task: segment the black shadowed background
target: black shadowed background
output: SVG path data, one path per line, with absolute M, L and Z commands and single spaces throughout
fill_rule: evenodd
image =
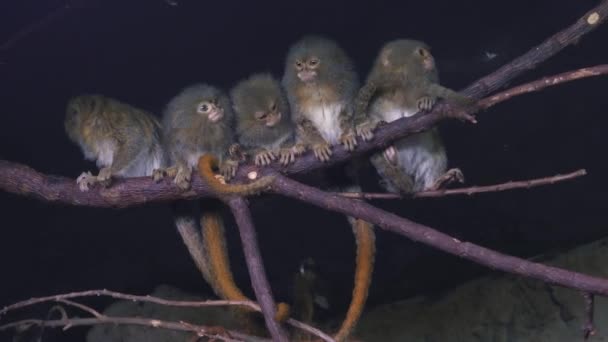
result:
M 353 58 L 363 79 L 382 43 L 397 38 L 417 38 L 430 44 L 439 68 L 443 86 L 460 89 L 512 59 L 576 20 L 599 1 L 450 1 L 446 0 L 362 2 L 342 1 L 267 2 L 158 0 L 126 1 L 77 0 L 65 10 L 66 1 L 4 0 L 0 5 L 0 112 L 5 122 L 0 127 L 0 158 L 26 164 L 41 172 L 72 177 L 95 168 L 67 138 L 62 125 L 68 98 L 84 93 L 98 92 L 161 115 L 164 105 L 185 86 L 198 82 L 207 82 L 227 89 L 253 72 L 268 71 L 281 76 L 287 47 L 307 32 L 334 38 Z M 469 185 L 481 185 L 553 175 L 585 167 L 590 174 L 580 179 L 547 187 L 463 197 L 398 201 L 377 201 L 373 203 L 457 237 L 508 253 L 525 257 L 569 247 L 605 236 L 608 206 L 605 130 L 608 126 L 608 78 L 598 77 L 574 82 L 516 98 L 482 113 L 476 126 L 449 121 L 440 125 L 451 167 L 461 167 Z M 138 294 L 149 293 L 157 284 L 170 284 L 191 292 L 210 294 L 174 228 L 169 207 L 165 204 L 118 210 L 53 205 L 0 192 L 0 306 L 32 297 L 89 289 L 103 288 Z M 330 288 L 331 315 L 342 315 L 350 299 L 354 264 L 354 243 L 351 230 L 342 216 L 290 200 L 268 197 L 251 199 L 254 218 L 269 280 L 277 299 L 288 299 L 291 278 L 303 259 L 313 256 Z M 368 307 L 421 294 L 433 295 L 489 270 L 379 230 L 375 273 Z M 608 62 L 608 26 L 604 25 L 544 64 L 514 81 L 510 86 L 552 74 Z M 252 295 L 236 228 L 229 218 L 227 225 L 228 241 L 236 282 Z M 365 184 L 369 190 L 378 190 L 372 170 Z M 69 335 L 80 341 L 83 328 Z

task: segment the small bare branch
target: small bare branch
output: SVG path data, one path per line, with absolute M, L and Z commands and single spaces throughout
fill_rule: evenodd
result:
M 104 316 L 96 310 L 88 306 L 66 299 L 61 299 L 57 301 L 80 309 L 91 314 L 92 315 L 97 318 L 101 318 Z
M 444 197 L 458 195 L 471 195 L 490 192 L 500 192 L 509 190 L 527 188 L 525 189 L 546 185 L 550 185 L 569 180 L 581 177 L 587 174 L 585 169 L 581 169 L 567 174 L 521 181 L 511 181 L 499 184 L 484 186 L 476 186 L 461 188 L 424 191 L 413 194 L 411 198 L 429 198 Z M 337 192 L 333 194 L 343 197 L 357 199 L 403 199 L 408 198 L 399 194 L 391 193 L 371 193 L 349 192 Z
M 510 99 L 516 96 L 538 91 L 548 87 L 584 78 L 604 75 L 608 74 L 608 64 L 582 68 L 577 70 L 565 72 L 557 75 L 550 76 L 521 85 L 509 89 L 495 94 L 481 100 L 477 103 L 481 108 L 485 109 Z
M 588 340 L 591 336 L 595 335 L 596 331 L 594 323 L 594 295 L 589 293 L 584 292 L 583 295 L 585 302 L 585 316 L 586 318 L 583 327 L 583 331 L 584 341 Z
M 49 302 L 61 302 L 67 300 L 76 298 L 105 296 L 118 299 L 136 302 L 146 302 L 160 305 L 178 307 L 198 307 L 221 306 L 245 306 L 257 312 L 261 312 L 261 308 L 256 303 L 249 301 L 210 300 L 202 301 L 181 301 L 164 299 L 147 295 L 143 296 L 134 295 L 117 292 L 104 289 L 99 290 L 92 290 L 41 297 L 33 298 L 12 304 L 0 309 L 0 318 L 9 312 L 38 304 Z M 300 329 L 318 337 L 325 341 L 334 342 L 330 336 L 315 328 L 309 325 L 294 319 L 289 319 L 285 322 L 294 327 Z
M 166 306 L 185 307 L 227 306 L 246 306 L 256 311 L 260 311 L 258 306 L 254 302 L 246 301 L 209 300 L 203 301 L 174 301 L 151 296 L 142 296 L 126 294 L 104 289 L 99 290 L 92 290 L 34 298 L 12 304 L 0 309 L 0 317 L 12 311 L 33 305 L 48 302 L 58 302 L 62 300 L 85 297 L 90 297 L 107 296 L 112 298 L 130 301 L 147 302 Z
M 268 342 L 269 340 L 249 336 L 235 331 L 225 330 L 229 336 L 217 333 L 219 329 L 212 327 L 188 324 L 181 322 L 174 322 L 155 319 L 136 317 L 119 317 L 103 316 L 100 318 L 71 318 L 55 320 L 48 320 L 30 319 L 13 322 L 0 326 L 0 331 L 12 329 L 28 325 L 35 325 L 47 327 L 64 327 L 87 326 L 106 324 L 135 325 L 179 331 L 190 331 L 202 337 L 203 336 L 223 341 L 231 342 L 254 341 L 260 341 Z M 233 340 L 232 336 L 239 338 Z

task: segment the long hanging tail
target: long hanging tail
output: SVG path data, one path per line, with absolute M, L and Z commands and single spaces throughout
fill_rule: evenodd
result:
M 358 219 L 353 223 L 353 230 L 357 243 L 356 266 L 352 299 L 345 318 L 338 332 L 334 337 L 337 342 L 345 341 L 353 330 L 362 314 L 368 295 L 373 271 L 375 255 L 375 233 L 371 224 L 362 220 Z
M 201 216 L 202 240 L 203 248 L 206 253 L 206 260 L 209 267 L 210 279 L 208 280 L 217 295 L 221 298 L 229 300 L 233 300 L 246 301 L 250 300 L 240 289 L 236 284 L 230 267 L 230 263 L 226 244 L 223 220 L 220 214 L 219 202 L 216 200 L 206 200 L 201 202 Z M 286 321 L 290 314 L 290 308 L 288 304 L 284 303 L 278 303 L 275 319 L 280 322 Z
M 201 214 L 200 223 L 201 227 L 203 248 L 206 253 L 206 259 L 209 266 L 210 274 L 212 278 L 210 282 L 216 294 L 222 298 L 232 300 L 249 300 L 236 285 L 230 267 L 229 259 L 226 245 L 223 221 L 219 213 L 219 208 L 215 208 L 217 203 L 211 203 L 212 199 L 204 202 L 201 206 Z
M 188 203 L 183 201 L 178 201 L 173 204 L 173 212 L 174 220 L 177 230 L 188 250 L 188 251 L 194 262 L 206 281 L 215 289 L 212 280 L 210 266 L 208 263 L 201 235 L 198 226 L 194 217 L 192 209 Z

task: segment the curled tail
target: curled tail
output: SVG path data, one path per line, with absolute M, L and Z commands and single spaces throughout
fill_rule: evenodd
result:
M 210 154 L 205 154 L 199 159 L 198 166 L 199 174 L 210 186 L 217 193 L 224 195 L 243 195 L 241 196 L 251 195 L 262 191 L 269 187 L 274 180 L 274 176 L 266 176 L 248 184 L 241 184 L 237 185 L 231 184 L 225 184 L 219 181 L 213 172 L 213 167 L 218 167 L 219 163 L 218 159 L 214 156 Z
M 362 220 L 358 219 L 353 223 L 353 230 L 357 243 L 356 266 L 352 299 L 345 318 L 339 330 L 333 338 L 338 342 L 345 341 L 353 330 L 362 314 L 368 295 L 373 271 L 375 254 L 375 233 L 371 224 Z

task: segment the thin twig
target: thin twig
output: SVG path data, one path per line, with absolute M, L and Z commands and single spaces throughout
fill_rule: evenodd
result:
M 579 169 L 579 170 L 566 174 L 521 181 L 511 181 L 499 184 L 484 186 L 475 186 L 463 188 L 434 190 L 417 192 L 410 197 L 415 198 L 429 198 L 444 197 L 456 195 L 471 195 L 490 192 L 499 192 L 516 189 L 527 188 L 531 188 L 545 185 L 549 185 L 581 177 L 587 174 L 585 169 Z M 333 194 L 343 197 L 357 199 L 403 199 L 408 197 L 393 193 L 372 193 L 350 192 L 337 192 Z
M 240 306 L 245 306 L 257 312 L 261 312 L 261 308 L 256 303 L 249 301 L 213 300 L 199 301 L 181 301 L 164 299 L 147 295 L 143 296 L 127 294 L 103 289 L 98 290 L 90 290 L 42 297 L 32 298 L 6 306 L 0 310 L 0 318 L 8 312 L 47 302 L 59 302 L 63 300 L 86 297 L 96 297 L 103 296 L 135 302 L 146 302 L 165 306 L 180 307 Z M 332 338 L 321 331 L 309 325 L 294 319 L 288 319 L 286 322 L 292 326 L 317 336 L 326 341 L 333 341 Z
M 92 308 L 83 304 L 78 303 L 67 299 L 61 299 L 57 301 L 80 309 L 91 314 L 93 316 L 97 318 L 102 318 L 104 315 Z
M 77 326 L 88 326 L 104 324 L 125 325 L 135 325 L 179 331 L 187 331 L 192 332 L 202 337 L 203 336 L 229 342 L 239 342 L 247 340 L 263 341 L 268 342 L 269 340 L 252 337 L 235 331 L 225 330 L 229 336 L 217 333 L 219 328 L 188 324 L 181 322 L 164 321 L 164 320 L 137 317 L 121 317 L 103 316 L 100 318 L 73 318 L 54 320 L 49 320 L 29 319 L 13 322 L 0 326 L 0 331 L 30 325 L 35 325 L 49 327 L 64 327 L 64 330 Z M 231 336 L 239 338 L 238 340 L 230 337 Z
M 75 298 L 88 297 L 103 296 L 130 301 L 145 302 L 168 306 L 183 307 L 197 307 L 220 306 L 246 306 L 256 311 L 260 311 L 258 306 L 254 302 L 248 301 L 209 300 L 203 301 L 177 301 L 164 299 L 147 295 L 147 296 L 132 295 L 103 289 L 99 290 L 91 290 L 41 297 L 33 298 L 12 304 L 0 309 L 0 317 L 11 311 L 37 304 Z
M 482 108 L 485 109 L 510 99 L 516 96 L 538 91 L 548 87 L 584 78 L 608 74 L 608 65 L 606 64 L 583 68 L 574 71 L 570 71 L 547 77 L 517 86 L 490 96 L 480 100 L 476 103 Z
M 235 218 L 236 223 L 239 229 L 240 235 L 253 289 L 257 300 L 261 308 L 268 330 L 272 337 L 273 341 L 284 342 L 288 342 L 288 334 L 275 319 L 276 313 L 276 304 L 274 300 L 270 285 L 267 279 L 261 255 L 259 249 L 255 230 L 248 205 L 245 199 L 241 197 L 235 197 L 227 201 Z
M 591 336 L 595 335 L 596 331 L 594 323 L 594 295 L 590 293 L 584 292 L 583 295 L 585 302 L 585 321 L 583 326 L 583 330 L 584 340 L 588 340 Z
M 295 319 L 290 318 L 286 320 L 287 323 L 296 328 L 298 328 L 308 333 L 313 336 L 316 336 L 321 338 L 321 340 L 328 342 L 336 342 L 334 338 L 332 336 L 328 335 L 319 329 L 315 328 L 300 321 L 295 320 Z

